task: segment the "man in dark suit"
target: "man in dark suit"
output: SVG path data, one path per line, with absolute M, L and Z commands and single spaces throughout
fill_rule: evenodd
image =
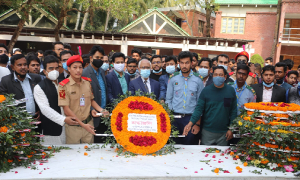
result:
M 28 74 L 28 67 L 27 62 L 24 55 L 22 54 L 16 54 L 11 57 L 11 66 L 14 72 L 11 74 L 3 77 L 0 84 L 0 94 L 4 95 L 5 94 L 15 94 L 14 98 L 17 100 L 26 98 L 26 102 L 19 105 L 22 106 L 26 105 L 26 109 L 28 113 L 32 115 L 37 119 L 39 119 L 40 115 L 38 108 L 34 100 L 33 91 L 34 86 L 40 82 L 41 81 L 41 77 L 39 75 L 35 74 Z
M 285 95 L 286 97 L 286 91 L 284 88 L 274 84 L 275 74 L 275 70 L 274 66 L 268 65 L 269 66 L 265 66 L 262 71 L 263 83 L 257 84 L 252 85 L 251 87 L 255 90 L 257 97 L 256 102 L 285 102 L 286 100 Z
M 94 45 L 90 51 L 89 55 L 90 63 L 83 71 L 82 77 L 87 77 L 91 79 L 91 84 L 93 91 L 94 95 L 94 99 L 97 103 L 103 109 L 105 109 L 107 104 L 107 85 L 105 76 L 105 72 L 101 67 L 103 63 L 104 50 L 101 46 L 97 45 Z M 100 117 L 94 117 L 94 126 L 96 129 L 96 133 L 103 134 L 107 129 L 107 127 L 103 124 L 101 124 L 101 120 Z M 100 143 L 102 138 L 99 138 L 95 137 L 95 143 Z M 93 110 L 93 107 L 91 107 L 91 110 Z
M 140 90 L 141 92 L 148 93 L 154 93 L 157 99 L 159 98 L 160 92 L 160 85 L 157 81 L 150 78 L 149 78 L 151 71 L 150 72 L 151 65 L 150 61 L 149 61 L 146 59 L 142 59 L 139 63 L 138 67 L 141 75 L 140 77 L 130 82 L 129 87 L 129 91 L 131 91 L 131 94 L 134 95 L 136 91 Z
M 114 70 L 106 76 L 107 88 L 108 103 L 113 103 L 114 99 L 117 99 L 119 95 L 127 94 L 125 93 L 128 91 L 128 87 L 130 80 L 130 76 L 124 72 L 125 62 L 125 56 L 123 53 L 119 52 L 115 53 L 114 53 L 112 57 L 112 61 L 114 65 Z

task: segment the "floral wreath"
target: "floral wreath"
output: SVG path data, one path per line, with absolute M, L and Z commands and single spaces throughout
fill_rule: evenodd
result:
M 123 145 L 124 149 L 133 153 L 140 154 L 151 154 L 156 152 L 165 146 L 170 136 L 171 132 L 171 125 L 169 116 L 163 106 L 157 102 L 147 97 L 139 96 L 132 96 L 125 99 L 118 104 L 112 112 L 111 121 L 111 129 L 113 133 L 118 144 Z M 157 123 L 157 132 L 131 131 L 128 130 L 128 115 L 131 114 L 156 115 Z

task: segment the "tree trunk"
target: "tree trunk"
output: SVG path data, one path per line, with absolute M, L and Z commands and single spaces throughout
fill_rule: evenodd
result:
M 108 31 L 107 30 L 108 24 L 110 13 L 110 11 L 108 9 L 106 19 L 104 32 Z
M 67 25 L 67 16 L 65 16 L 64 19 L 64 25 Z
M 65 15 L 65 11 L 64 8 L 62 8 L 60 14 L 60 16 L 59 16 L 57 24 L 54 30 L 55 39 L 56 43 L 58 41 L 60 41 L 59 33 L 60 29 L 63 25 Z
M 270 57 L 273 57 L 274 58 L 275 51 L 277 46 L 278 40 L 278 34 L 280 23 L 281 10 L 281 6 L 282 0 L 278 0 L 277 9 L 277 16 L 275 29 L 274 40 L 272 48 Z
M 15 30 L 13 36 L 12 36 L 8 46 L 9 51 L 7 52 L 11 52 L 14 46 L 17 41 L 21 31 L 22 31 L 23 28 L 26 21 L 27 18 L 28 20 L 29 12 L 31 8 L 31 6 L 29 6 L 30 9 L 23 7 L 25 6 L 23 6 L 20 11 L 23 13 L 20 13 L 25 15 L 25 17 L 22 17 L 22 18 L 19 22 L 16 29 Z M 31 4 L 32 0 L 28 0 L 26 4 L 29 5 Z
M 206 8 L 206 37 L 210 37 L 210 26 L 211 28 L 210 24 L 211 14 L 212 11 L 210 7 L 208 8 Z
M 85 14 L 84 15 L 83 21 L 81 26 L 81 30 L 84 30 L 88 19 L 89 13 L 89 8 L 90 8 L 89 6 L 86 10 Z
M 83 3 L 81 3 L 79 9 L 77 16 L 76 24 L 74 30 L 78 30 L 79 23 L 80 19 L 81 12 L 79 12 L 83 9 L 82 8 Z

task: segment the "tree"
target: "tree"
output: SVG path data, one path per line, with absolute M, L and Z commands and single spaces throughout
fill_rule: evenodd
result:
M 251 62 L 255 64 L 257 63 L 261 65 L 261 67 L 264 67 L 264 60 L 259 54 L 255 54 L 251 56 L 250 61 Z
M 194 20 L 195 13 L 198 1 L 196 0 L 179 0 L 177 1 L 176 2 L 178 6 L 179 6 L 181 10 L 184 14 L 186 22 L 190 30 L 191 34 L 192 37 L 193 35 L 193 29 L 192 27 Z M 192 21 L 190 23 L 188 19 L 189 18 L 189 14 L 192 10 L 193 14 L 192 17 Z
M 5 5 L 12 9 L 16 9 L 18 14 L 22 15 L 21 16 L 21 19 L 18 24 L 13 34 L 8 46 L 9 52 L 11 52 L 14 46 L 17 41 L 21 31 L 22 31 L 23 28 L 26 21 L 28 21 L 29 17 L 29 15 L 31 12 L 31 11 L 33 4 L 37 3 L 39 0 L 29 0 L 25 1 L 21 0 L 17 0 L 13 1 L 1 1 L 0 5 Z
M 210 32 L 211 25 L 210 21 L 211 17 L 211 13 L 217 11 L 218 11 L 219 7 L 219 5 L 215 3 L 215 0 L 203 0 L 205 1 L 198 0 L 198 1 L 202 8 L 204 8 L 206 11 L 206 37 L 211 37 L 211 30 Z

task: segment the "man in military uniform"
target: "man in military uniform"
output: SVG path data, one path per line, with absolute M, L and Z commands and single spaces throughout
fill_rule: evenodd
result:
M 174 111 L 174 115 L 180 115 L 182 118 L 174 118 L 174 124 L 178 129 L 180 134 L 183 134 L 184 126 L 189 122 L 193 112 L 197 104 L 200 94 L 204 87 L 203 83 L 202 78 L 198 73 L 194 73 L 191 69 L 191 65 L 193 57 L 192 52 L 184 51 L 180 53 L 178 58 L 180 66 L 181 72 L 176 72 L 171 76 L 168 84 L 167 89 L 166 103 L 170 109 Z M 176 139 L 176 143 L 178 144 L 193 145 L 197 145 L 199 142 L 199 138 L 193 134 L 194 130 L 188 134 L 185 138 Z M 201 128 L 197 125 L 194 127 L 198 129 Z
M 243 110 L 244 106 L 245 103 L 254 102 L 256 102 L 256 94 L 253 88 L 247 85 L 246 80 L 248 76 L 250 70 L 248 66 L 243 64 L 237 66 L 236 77 L 237 78 L 235 82 L 231 82 L 227 84 L 230 85 L 235 89 L 237 100 L 237 115 L 240 115 L 241 111 Z
M 70 73 L 70 77 L 66 79 L 59 83 L 58 91 L 59 93 L 58 105 L 63 107 L 65 115 L 75 117 L 75 120 L 80 124 L 75 126 L 66 125 L 66 144 L 93 143 L 93 135 L 95 134 L 93 124 L 93 120 L 92 116 L 97 118 L 97 111 L 103 113 L 104 115 L 108 115 L 108 112 L 100 107 L 94 100 L 94 96 L 92 90 L 90 82 L 91 82 L 90 78 L 82 77 L 83 65 L 82 67 L 83 61 L 80 55 L 76 55 L 69 58 L 67 62 L 68 70 Z M 94 108 L 91 112 L 91 105 Z
M 246 64 L 248 67 L 249 55 L 246 51 L 241 51 L 243 52 L 238 53 L 235 58 L 235 61 L 239 64 Z M 247 85 L 257 84 L 258 83 L 257 81 L 257 77 L 255 73 L 253 72 L 249 72 L 248 76 L 246 80 Z M 236 80 L 236 75 L 235 73 L 231 75 L 231 79 Z

